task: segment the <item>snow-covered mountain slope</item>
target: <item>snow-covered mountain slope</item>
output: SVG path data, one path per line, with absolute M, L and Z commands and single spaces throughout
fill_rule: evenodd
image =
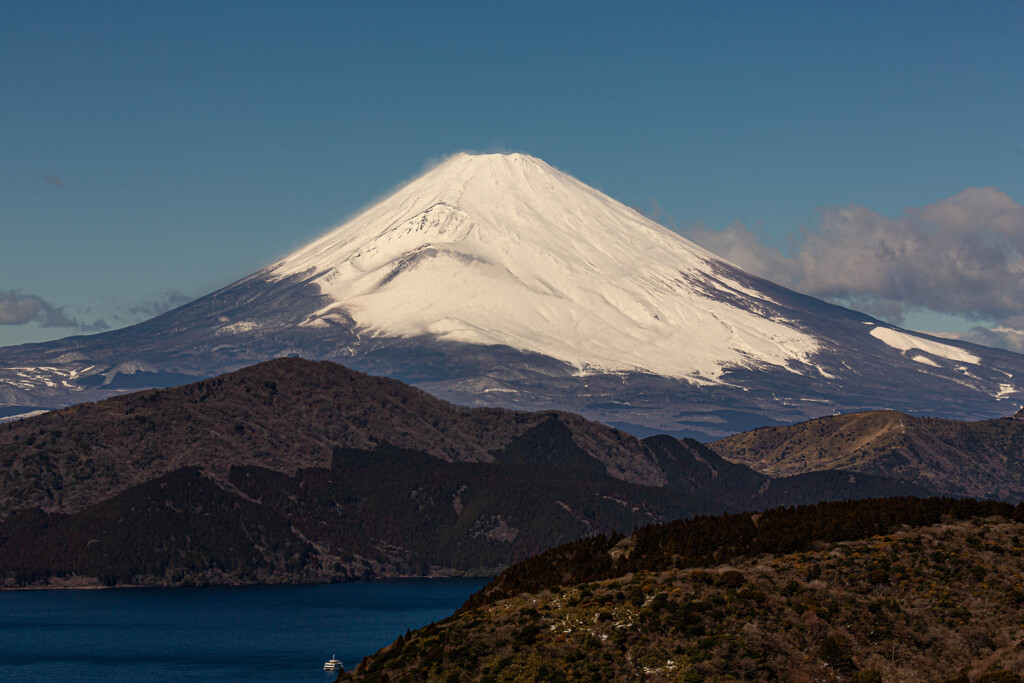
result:
M 584 372 L 643 372 L 698 381 L 719 378 L 724 366 L 786 366 L 789 361 L 807 362 L 820 345 L 814 336 L 763 314 L 764 295 L 729 278 L 714 255 L 540 160 L 522 154 L 473 156 L 460 153 L 321 239 L 272 266 L 271 277 L 309 276 L 333 301 L 304 323 L 317 326 L 340 310 L 374 335 L 412 337 L 420 335 L 473 344 L 502 344 L 562 360 Z M 730 299 L 743 299 L 746 305 L 736 306 Z
M 102 334 L 0 349 L 0 416 L 102 397 L 147 386 L 166 386 L 284 355 L 335 360 L 363 371 L 397 377 L 457 403 L 530 409 L 563 408 L 643 434 L 660 431 L 715 437 L 759 425 L 805 419 L 837 411 L 885 408 L 967 420 L 1011 414 L 1024 399 L 1024 356 L 902 330 L 754 277 L 547 164 L 528 155 L 455 155 L 318 240 L 245 279 L 142 324 Z

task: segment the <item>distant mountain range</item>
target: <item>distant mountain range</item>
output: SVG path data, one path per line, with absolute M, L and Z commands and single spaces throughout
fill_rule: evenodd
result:
M 531 410 L 569 410 L 642 436 L 660 433 L 712 439 L 759 426 L 789 423 L 832 413 L 884 408 L 958 419 L 991 418 L 1012 413 L 1024 399 L 1024 356 L 904 330 L 756 278 L 538 159 L 521 154 L 457 154 L 320 239 L 247 278 L 144 323 L 101 334 L 0 349 L 0 413 L 8 415 L 103 398 L 144 387 L 182 384 L 288 354 L 339 361 L 358 370 L 395 377 L 460 404 Z
M 794 425 L 759 429 L 720 440 L 709 445 L 715 452 L 731 461 L 744 464 L 770 476 L 788 476 L 822 470 L 842 470 L 895 478 L 914 482 L 928 489 L 948 495 L 1024 500 L 1024 413 L 1023 409 L 1012 417 L 971 422 L 916 417 L 896 412 L 873 412 L 825 417 Z
M 624 432 L 568 413 L 457 407 L 394 380 L 364 375 L 333 363 L 286 357 L 186 386 L 145 391 L 0 424 L 0 576 L 4 585 L 255 583 L 334 580 L 399 575 L 487 574 L 549 547 L 596 533 L 626 532 L 643 525 L 688 516 L 837 499 L 928 493 L 929 488 L 887 477 L 824 471 L 776 479 L 723 459 L 697 441 L 660 436 L 639 440 Z

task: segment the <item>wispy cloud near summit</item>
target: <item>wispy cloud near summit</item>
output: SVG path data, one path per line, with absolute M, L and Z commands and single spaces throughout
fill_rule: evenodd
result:
M 1024 206 L 996 188 L 969 188 L 954 196 L 920 208 L 909 208 L 894 220 L 862 206 L 830 207 L 819 209 L 820 225 L 791 236 L 788 250 L 766 246 L 755 233 L 736 223 L 723 230 L 711 230 L 701 224 L 685 232 L 688 237 L 749 271 L 808 294 L 847 305 L 900 325 L 911 311 L 928 311 L 956 315 L 969 320 L 998 323 L 993 329 L 978 328 L 977 334 L 966 333 L 963 338 L 1019 350 L 1021 335 L 1014 332 L 1024 328 Z

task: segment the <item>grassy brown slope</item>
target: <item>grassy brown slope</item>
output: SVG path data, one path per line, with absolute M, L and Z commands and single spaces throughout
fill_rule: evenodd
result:
M 1004 515 L 947 520 L 925 526 L 897 526 L 878 536 L 818 543 L 794 552 L 738 558 L 697 568 L 642 570 L 578 583 L 557 585 L 465 608 L 452 617 L 402 637 L 339 680 L 382 681 L 568 681 L 572 680 L 713 681 L 751 680 L 896 682 L 909 680 L 1020 683 L 1024 668 L 1024 555 L 1021 507 L 1014 521 Z
M 569 429 L 576 443 L 614 477 L 637 484 L 663 485 L 664 477 L 636 438 L 568 413 L 526 413 L 497 409 L 462 409 L 394 380 L 362 374 L 333 363 L 289 358 L 271 361 L 191 385 L 147 391 L 77 406 L 0 426 L 0 520 L 13 509 L 36 506 L 50 512 L 74 512 L 181 467 L 196 466 L 223 480 L 232 466 L 253 465 L 293 474 L 303 467 L 329 467 L 334 447 L 371 449 L 383 443 L 424 452 L 446 461 L 489 462 L 493 451 L 502 448 L 533 427 L 553 417 Z
M 717 441 L 709 446 L 725 459 L 746 465 L 773 476 L 782 476 L 814 471 L 841 469 L 908 480 L 944 494 L 1024 500 L 1024 420 L 1020 417 L 970 422 L 915 417 L 892 411 L 870 412 L 820 418 L 795 425 L 763 428 Z

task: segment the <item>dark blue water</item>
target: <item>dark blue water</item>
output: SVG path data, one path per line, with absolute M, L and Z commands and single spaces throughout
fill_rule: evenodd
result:
M 416 579 L 309 586 L 213 588 L 0 591 L 0 681 L 272 681 L 330 681 L 335 677 L 322 671 L 323 662 L 335 654 L 349 670 L 364 657 L 392 641 L 399 635 L 450 615 L 470 594 L 484 585 L 484 580 L 442 579 Z

